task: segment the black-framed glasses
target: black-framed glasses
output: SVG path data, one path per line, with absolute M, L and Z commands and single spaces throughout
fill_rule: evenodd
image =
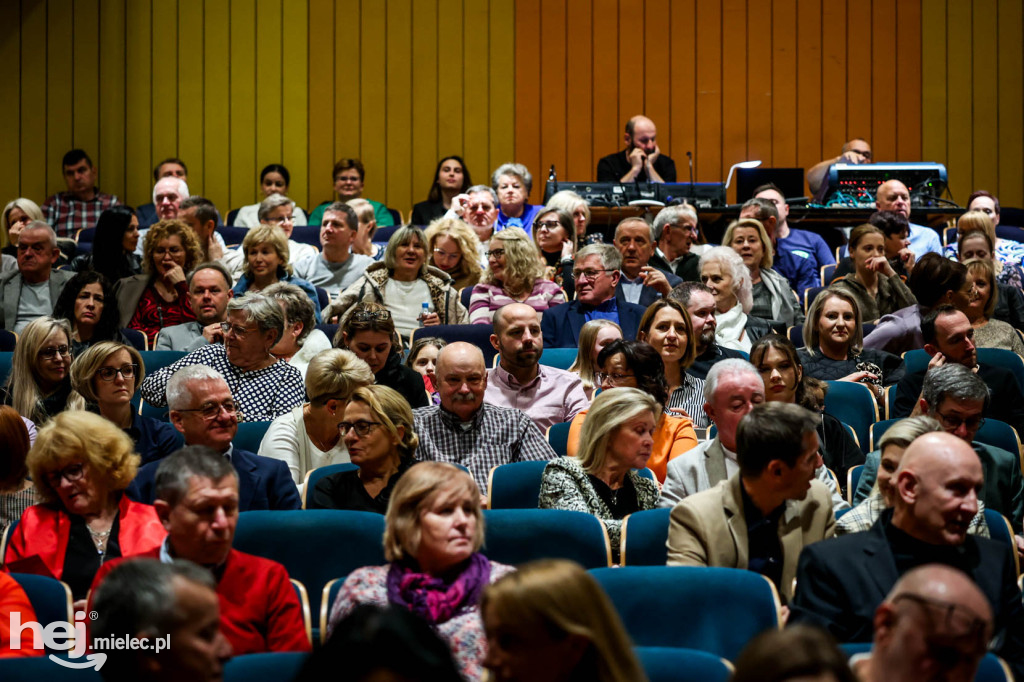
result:
M 373 321 L 384 322 L 391 319 L 391 314 L 389 310 L 383 310 L 369 311 L 363 310 L 352 313 L 351 320 L 358 322 L 369 322 Z
M 573 276 L 575 280 L 582 280 L 584 279 L 592 281 L 597 279 L 602 273 L 611 272 L 614 270 L 601 268 L 603 269 L 597 269 L 573 270 Z
M 198 412 L 206 420 L 212 420 L 219 416 L 222 410 L 229 415 L 236 415 L 239 419 L 243 416 L 239 410 L 236 402 L 232 400 L 227 400 L 221 403 L 208 403 L 196 408 L 174 410 L 178 412 Z
M 635 377 L 635 374 L 611 373 L 603 373 L 599 372 L 594 374 L 598 385 L 602 385 L 607 381 L 613 385 L 616 385 L 620 383 L 625 379 Z
M 68 357 L 71 355 L 69 346 L 65 345 L 58 346 L 53 346 L 47 347 L 39 351 L 39 356 L 44 359 L 51 360 L 55 358 L 58 354 L 64 357 Z
M 505 255 L 505 249 L 501 248 L 500 249 L 496 249 L 485 252 L 485 256 L 488 258 L 494 257 L 495 258 L 499 258 Z
M 985 422 L 985 418 L 979 415 L 967 418 L 963 418 L 958 415 L 946 415 L 936 409 L 936 414 L 945 429 L 957 430 L 963 424 L 968 431 L 974 431 L 980 428 Z
M 125 379 L 132 379 L 137 375 L 139 367 L 135 364 L 126 364 L 120 367 L 102 367 L 97 370 L 97 375 L 102 381 L 113 382 L 119 373 Z
M 80 463 L 76 463 L 68 466 L 60 470 L 46 474 L 47 480 L 51 487 L 55 489 L 59 487 L 62 479 L 66 479 L 70 484 L 81 480 L 84 474 L 84 464 Z
M 257 331 L 258 328 L 248 329 L 233 325 L 228 322 L 220 322 L 220 328 L 224 334 L 232 333 L 239 338 L 243 338 L 248 334 Z
M 555 220 L 556 221 L 545 221 L 537 222 L 536 225 L 539 228 L 543 228 L 547 229 L 552 230 L 556 229 L 562 226 L 559 221 Z
M 349 431 L 354 429 L 357 437 L 364 437 L 370 434 L 377 426 L 381 425 L 381 422 L 375 422 L 360 420 L 355 422 L 339 422 L 338 427 L 339 431 L 342 436 L 346 435 Z

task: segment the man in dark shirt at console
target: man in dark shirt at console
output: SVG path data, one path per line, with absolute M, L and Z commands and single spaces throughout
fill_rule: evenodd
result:
M 626 145 L 625 150 L 606 156 L 599 161 L 597 169 L 597 182 L 634 182 L 675 183 L 677 178 L 675 163 L 670 157 L 662 154 L 656 140 L 657 132 L 655 124 L 649 118 L 639 115 L 630 119 L 626 124 L 624 137 Z

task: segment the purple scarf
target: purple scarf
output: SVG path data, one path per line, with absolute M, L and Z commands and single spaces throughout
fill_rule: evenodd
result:
M 490 561 L 480 553 L 474 553 L 468 560 L 467 565 L 451 583 L 397 563 L 392 563 L 387 576 L 387 591 L 389 602 L 406 608 L 429 623 L 436 625 L 445 622 L 453 617 L 464 607 L 476 605 L 484 588 L 490 581 Z

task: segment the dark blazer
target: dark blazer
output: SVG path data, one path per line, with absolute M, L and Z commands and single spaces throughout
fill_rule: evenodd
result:
M 549 308 L 542 313 L 541 327 L 545 348 L 566 348 L 579 347 L 579 333 L 586 321 L 582 303 L 578 299 Z M 624 339 L 635 339 L 637 334 L 641 317 L 645 311 L 644 307 L 626 302 L 622 297 L 616 297 L 619 322 Z
M 1016 286 L 997 282 L 998 296 L 993 318 L 1009 323 L 1016 329 L 1024 330 L 1024 295 Z
M 661 298 L 660 294 L 652 288 L 644 285 L 641 290 L 641 294 L 638 305 L 646 310 L 651 304 Z M 616 286 L 615 295 L 618 300 L 626 300 L 621 280 Z
M 232 448 L 231 461 L 238 475 L 239 481 L 239 511 L 268 510 L 297 510 L 301 508 L 301 501 L 298 491 L 287 466 L 283 461 L 257 455 L 251 452 Z M 138 472 L 127 491 L 128 496 L 134 500 L 152 505 L 154 498 L 154 486 L 156 470 L 160 462 L 154 461 L 139 468 Z
M 790 605 L 791 612 L 788 624 L 809 623 L 825 628 L 840 642 L 872 642 L 874 613 L 900 576 L 885 530 L 893 517 L 890 509 L 868 531 L 841 536 L 804 547 L 798 564 L 796 593 Z M 968 534 L 963 550 L 961 566 L 986 596 L 993 609 L 997 645 L 994 651 L 1007 660 L 1018 677 L 1024 669 L 1024 608 L 1016 581 L 1016 572 L 1008 544 Z
M 146 228 L 154 224 L 159 221 L 159 217 L 156 211 L 155 204 L 151 203 L 147 203 L 136 208 L 136 214 L 140 228 Z
M 980 364 L 977 375 L 985 382 L 991 393 L 991 401 L 985 416 L 1008 423 L 1020 432 L 1024 426 L 1024 402 L 1021 388 L 1010 371 L 999 366 Z M 898 384 L 892 418 L 909 417 L 920 396 L 923 385 L 925 369 L 914 373 L 907 373 Z

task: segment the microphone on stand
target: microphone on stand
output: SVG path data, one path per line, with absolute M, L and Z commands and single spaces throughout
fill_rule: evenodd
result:
M 694 191 L 694 173 L 693 156 L 691 151 L 687 151 L 686 154 L 688 158 L 689 169 L 690 183 L 690 187 L 691 199 Z

